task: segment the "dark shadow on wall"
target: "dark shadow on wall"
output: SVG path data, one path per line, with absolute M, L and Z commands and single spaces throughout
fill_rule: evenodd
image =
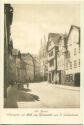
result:
M 31 90 L 26 88 L 23 88 L 23 91 L 28 92 L 32 91 Z
M 25 101 L 23 102 L 28 101 L 40 101 L 39 96 L 33 94 L 27 93 L 24 91 L 18 91 L 18 99 L 17 100 L 18 102 Z
M 34 102 L 34 101 L 40 101 L 39 96 L 33 94 L 28 93 L 28 91 L 31 91 L 28 89 L 26 91 L 25 90 L 19 90 L 17 91 L 17 98 L 15 99 L 12 98 L 12 100 L 9 98 L 6 99 L 6 101 L 4 102 L 4 108 L 18 108 L 18 102 Z M 26 92 L 27 91 L 27 92 Z

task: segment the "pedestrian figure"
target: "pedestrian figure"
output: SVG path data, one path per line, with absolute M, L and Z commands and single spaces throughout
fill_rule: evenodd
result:
M 23 89 L 23 84 L 21 83 L 18 84 L 18 89 L 21 90 Z
M 9 87 L 7 89 L 7 97 L 6 108 L 18 108 L 17 103 L 17 85 L 12 81 L 11 80 Z
M 27 88 L 29 88 L 29 83 L 27 83 Z
M 29 88 L 30 76 L 29 79 L 27 83 L 27 88 Z
M 20 83 L 18 83 L 18 89 L 20 89 Z

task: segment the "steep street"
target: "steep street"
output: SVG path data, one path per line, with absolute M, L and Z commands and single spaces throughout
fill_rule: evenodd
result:
M 80 91 L 79 87 L 62 86 L 60 85 L 53 85 L 46 82 L 41 82 L 43 83 L 30 83 L 29 88 L 28 90 L 25 85 L 24 87 L 24 91 L 22 90 L 21 89 L 18 93 L 18 107 L 21 108 L 79 108 L 80 104 Z

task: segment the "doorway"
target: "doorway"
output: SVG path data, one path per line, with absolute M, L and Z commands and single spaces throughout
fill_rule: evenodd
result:
M 49 81 L 51 84 L 51 73 L 49 73 Z
M 74 77 L 76 78 L 74 78 L 75 82 L 75 86 L 80 86 L 80 73 L 76 73 Z

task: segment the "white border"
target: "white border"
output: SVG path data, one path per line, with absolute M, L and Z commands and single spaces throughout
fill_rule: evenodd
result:
M 68 117 L 60 116 L 60 115 L 57 117 L 42 117 L 36 116 L 38 117 L 23 116 L 23 114 L 32 113 L 32 111 L 34 115 L 36 109 L 27 109 L 28 108 L 22 109 L 23 108 L 19 109 L 4 109 L 3 106 L 3 87 L 4 89 L 3 84 L 4 86 L 3 81 L 3 58 L 4 48 L 3 50 L 4 46 L 4 20 L 3 22 L 4 18 L 4 14 L 3 3 L 20 4 L 26 4 L 24 3 L 29 4 L 58 4 L 62 3 L 61 4 L 65 2 L 67 3 L 71 3 L 76 4 L 81 3 L 81 18 L 80 16 L 81 22 L 81 72 L 82 70 L 81 77 L 82 75 L 81 80 L 81 84 L 82 82 L 81 89 L 81 107 L 83 107 L 82 104 L 83 104 L 82 99 L 84 84 L 83 85 L 84 80 L 83 75 L 84 70 L 83 61 L 83 51 L 84 47 L 83 36 L 84 28 L 83 30 L 84 15 L 83 17 L 84 13 L 83 14 L 84 10 L 84 3 L 83 1 L 79 2 L 81 1 L 73 1 L 67 0 L 69 1 L 63 1 L 63 0 L 58 2 L 58 1 L 54 0 L 56 1 L 49 1 L 51 0 L 44 1 L 46 0 L 40 1 L 42 0 L 38 1 L 34 1 L 22 0 L 4 0 L 4 2 L 1 2 L 0 7 L 0 13 L 1 11 L 0 16 L 1 19 L 0 24 L 0 37 L 1 35 L 0 40 L 0 56 L 1 60 L 0 65 L 0 78 L 1 76 L 0 83 L 0 103 L 1 101 L 0 109 L 1 107 L 0 112 L 0 123 L 3 124 L 69 124 L 67 123 L 72 124 L 82 124 L 82 119 L 83 113 L 81 108 L 79 109 L 75 108 L 71 109 L 72 108 L 68 109 L 67 108 L 63 109 L 43 109 L 44 111 L 47 110 L 51 113 L 51 112 L 56 114 L 75 113 L 79 115 L 77 116 L 72 116 L 74 117 L 68 116 L 70 117 L 66 116 Z M 20 116 L 15 115 L 17 116 L 11 115 L 14 114 L 20 114 Z M 37 109 L 39 111 L 41 111 L 41 109 Z

